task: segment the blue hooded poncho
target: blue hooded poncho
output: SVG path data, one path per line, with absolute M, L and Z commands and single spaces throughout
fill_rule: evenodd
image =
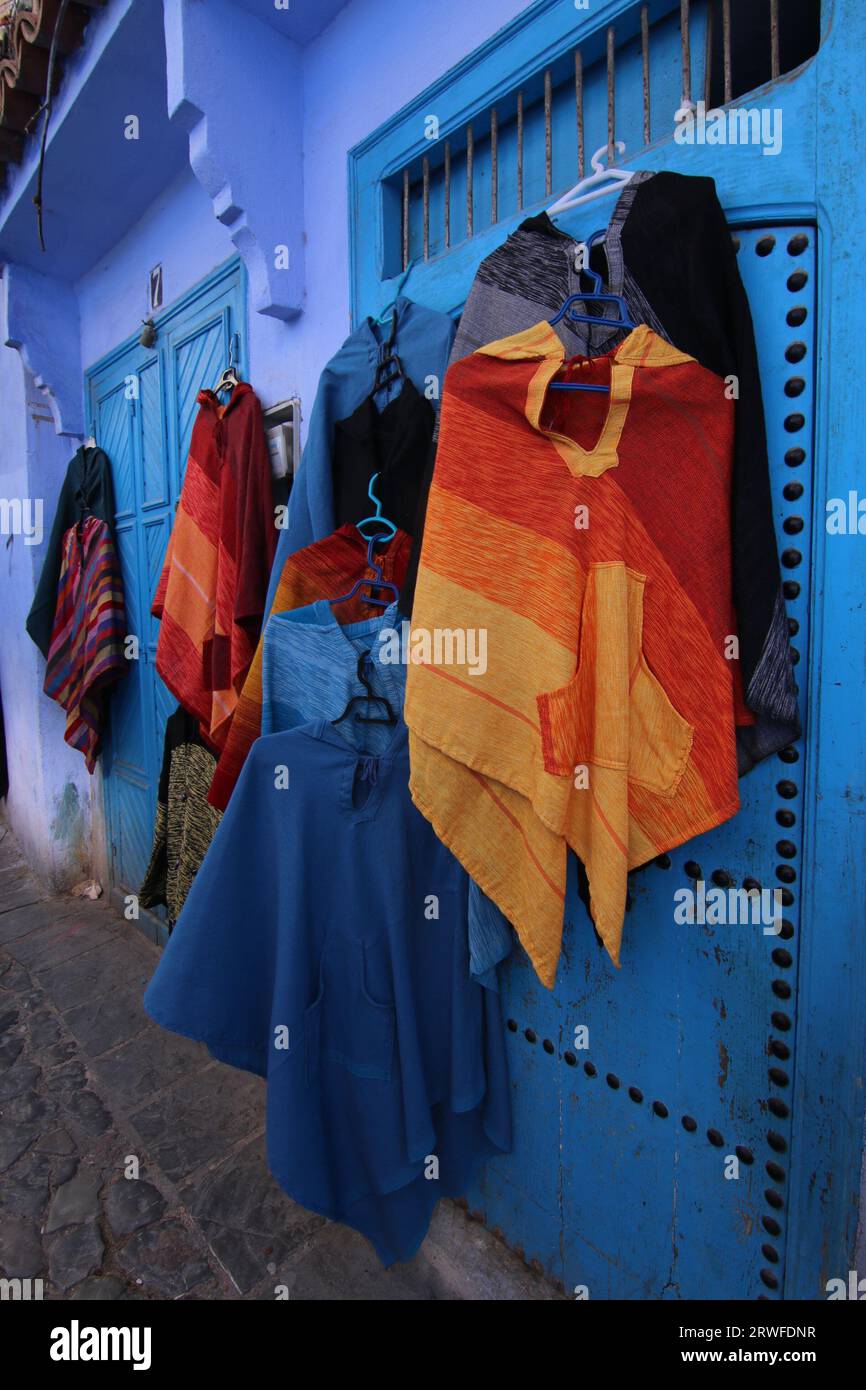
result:
M 216 1058 L 267 1077 L 267 1146 L 270 1169 L 286 1191 L 302 1205 L 354 1227 L 370 1239 L 384 1263 L 411 1258 L 424 1238 L 437 1199 L 466 1191 L 478 1161 L 510 1148 L 510 1103 L 499 996 L 470 977 L 467 942 L 469 879 L 410 800 L 407 731 L 401 717 L 393 727 L 319 718 L 263 736 L 255 744 L 144 1000 L 155 1022 L 206 1043 Z M 322 626 L 333 662 L 328 686 L 360 694 L 356 660 L 384 620 L 339 628 L 326 605 L 315 605 L 273 631 L 280 660 L 290 654 L 301 674 L 311 627 Z M 276 669 L 265 650 L 265 729 L 274 725 L 268 672 Z M 391 672 L 390 694 L 402 677 Z

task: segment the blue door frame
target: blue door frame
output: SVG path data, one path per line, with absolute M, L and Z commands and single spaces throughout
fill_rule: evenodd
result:
M 157 336 L 154 347 L 144 348 L 133 336 L 89 368 L 85 375 L 86 416 L 93 434 L 111 458 L 115 489 L 118 548 L 124 583 L 128 631 L 139 638 L 138 659 L 112 701 L 111 724 L 103 761 L 108 854 L 112 886 L 134 894 L 140 887 L 151 849 L 165 722 L 176 703 L 156 673 L 155 659 L 159 625 L 149 612 L 182 484 L 199 388 L 214 385 L 227 362 L 232 335 L 239 335 L 241 371 L 246 363 L 246 280 L 240 260 L 234 257 L 207 276 L 179 300 L 155 316 Z
M 539 989 L 524 962 L 512 962 L 503 985 L 509 1021 L 517 1138 L 513 1155 L 492 1164 L 470 1201 L 487 1221 L 569 1287 L 588 1285 L 591 1298 L 825 1298 L 828 1279 L 848 1276 L 856 1237 L 863 1135 L 866 998 L 864 779 L 866 748 L 863 653 L 866 648 L 866 536 L 827 534 L 827 502 L 856 490 L 865 423 L 860 322 L 866 297 L 866 187 L 861 174 L 866 118 L 860 98 L 866 17 L 859 0 L 823 0 L 821 50 L 800 69 L 740 100 L 781 111 L 784 147 L 772 158 L 757 147 L 678 147 L 668 134 L 639 152 L 638 166 L 713 177 L 740 249 L 741 268 L 755 318 L 767 415 L 779 546 L 789 580 L 805 732 L 800 744 L 743 779 L 743 810 L 729 825 L 673 854 L 668 872 L 651 866 L 638 878 L 618 976 L 599 959 L 581 911 L 568 912 L 565 959 L 554 994 Z M 429 153 L 428 114 L 435 111 L 441 138 L 455 137 L 474 119 L 482 131 L 492 107 L 506 111 L 515 89 L 568 62 L 576 45 L 590 55 L 602 53 L 607 25 L 633 34 L 639 7 L 627 0 L 603 0 L 583 16 L 559 0 L 539 0 L 349 153 L 349 196 L 353 318 L 381 312 L 402 283 L 395 239 L 400 170 Z M 689 885 L 685 862 L 785 888 L 792 935 L 780 940 L 673 927 L 671 890 Z M 403 288 L 409 297 L 457 313 L 480 260 L 545 199 L 428 259 L 414 258 Z M 559 219 L 570 234 L 583 238 L 604 221 L 603 202 Z M 784 356 L 793 338 L 806 343 L 807 355 L 795 369 Z M 574 1028 L 589 1025 L 591 1050 L 573 1050 Z M 808 309 L 805 325 L 794 329 L 786 316 L 795 303 Z M 655 0 L 650 19 L 673 15 L 679 6 Z M 795 403 L 785 392 L 794 373 L 807 383 Z M 794 807 L 796 827 L 782 829 L 775 816 Z M 726 1178 L 723 1160 L 736 1158 L 739 1177 Z M 677 35 L 665 60 L 676 73 Z M 796 502 L 787 484 L 804 484 Z

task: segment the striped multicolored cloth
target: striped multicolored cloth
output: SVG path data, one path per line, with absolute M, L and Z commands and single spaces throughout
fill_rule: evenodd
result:
M 367 567 L 367 545 L 354 525 L 345 525 L 324 540 L 316 542 L 286 558 L 274 599 L 273 612 L 278 613 L 302 607 L 322 599 L 333 599 L 349 591 L 361 576 L 372 576 Z M 208 796 L 209 803 L 221 810 L 225 809 L 252 745 L 262 732 L 262 668 L 263 638 L 259 643 L 236 707 L 231 729 L 220 756 Z M 376 552 L 384 579 L 400 588 L 404 580 L 411 550 L 411 537 L 399 529 L 385 552 Z M 381 614 L 382 609 L 366 602 L 366 590 L 334 608 L 334 616 L 342 626 Z
M 158 674 L 181 705 L 198 719 L 203 737 L 217 750 L 223 746 L 238 697 L 259 639 L 270 570 L 277 542 L 272 499 L 270 469 L 260 404 L 249 383 L 237 384 L 224 407 L 212 391 L 200 391 L 183 487 L 151 613 L 161 620 L 156 661 Z
M 107 523 L 92 515 L 65 531 L 56 607 L 43 687 L 46 694 L 58 702 L 67 713 L 65 741 L 83 753 L 89 773 L 93 773 L 107 719 L 108 687 L 128 672 L 128 662 L 124 655 L 125 619 L 123 588 L 116 550 Z
M 412 798 L 468 872 L 513 924 L 543 984 L 553 986 L 560 951 L 566 886 L 566 849 L 570 845 L 587 869 L 593 921 L 615 965 L 619 963 L 628 871 L 730 818 L 739 808 L 734 722 L 752 720 L 743 703 L 731 589 L 731 485 L 734 413 L 721 379 L 641 325 L 607 356 L 579 360 L 571 370 L 586 384 L 608 386 L 609 393 L 547 392 L 566 352 L 550 324 L 544 323 L 483 348 L 448 369 L 412 622 L 411 650 L 422 658 L 408 670 L 405 718 L 410 730 Z M 452 634 L 433 659 L 437 633 Z

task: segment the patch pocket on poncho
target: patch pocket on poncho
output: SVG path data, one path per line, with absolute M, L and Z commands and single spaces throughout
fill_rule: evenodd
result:
M 582 766 L 596 766 L 627 773 L 628 781 L 661 795 L 673 795 L 683 775 L 692 746 L 693 728 L 678 712 L 648 664 L 643 647 L 643 620 L 646 577 L 617 561 L 590 566 L 581 609 L 578 667 L 572 679 L 562 686 L 537 697 L 545 771 L 557 776 L 574 776 Z
M 651 670 L 641 646 L 630 694 L 630 734 L 628 775 L 629 781 L 659 795 L 673 796 L 682 778 L 692 747 L 694 729 L 677 711 L 660 681 Z
M 322 957 L 318 995 L 305 1013 L 306 1072 L 308 1083 L 323 1063 L 335 1063 L 359 1078 L 390 1082 L 392 1078 L 396 1028 L 396 1012 L 393 1002 L 384 998 L 385 980 L 389 979 L 387 944 L 382 939 L 367 944 L 334 931 L 328 937 Z

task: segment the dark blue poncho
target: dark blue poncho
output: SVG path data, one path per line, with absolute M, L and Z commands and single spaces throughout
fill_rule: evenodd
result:
M 465 1192 L 478 1161 L 510 1147 L 510 1102 L 498 995 L 470 977 L 467 942 L 468 877 L 410 801 L 407 732 L 401 718 L 373 756 L 349 744 L 340 727 L 321 719 L 257 740 L 144 1000 L 148 1012 L 161 1025 L 205 1042 L 217 1058 L 267 1077 L 268 1158 L 272 1173 L 288 1193 L 306 1207 L 353 1226 L 370 1238 L 383 1262 L 410 1258 L 421 1244 L 438 1197 Z M 347 641 L 346 662 L 354 670 L 358 650 Z

